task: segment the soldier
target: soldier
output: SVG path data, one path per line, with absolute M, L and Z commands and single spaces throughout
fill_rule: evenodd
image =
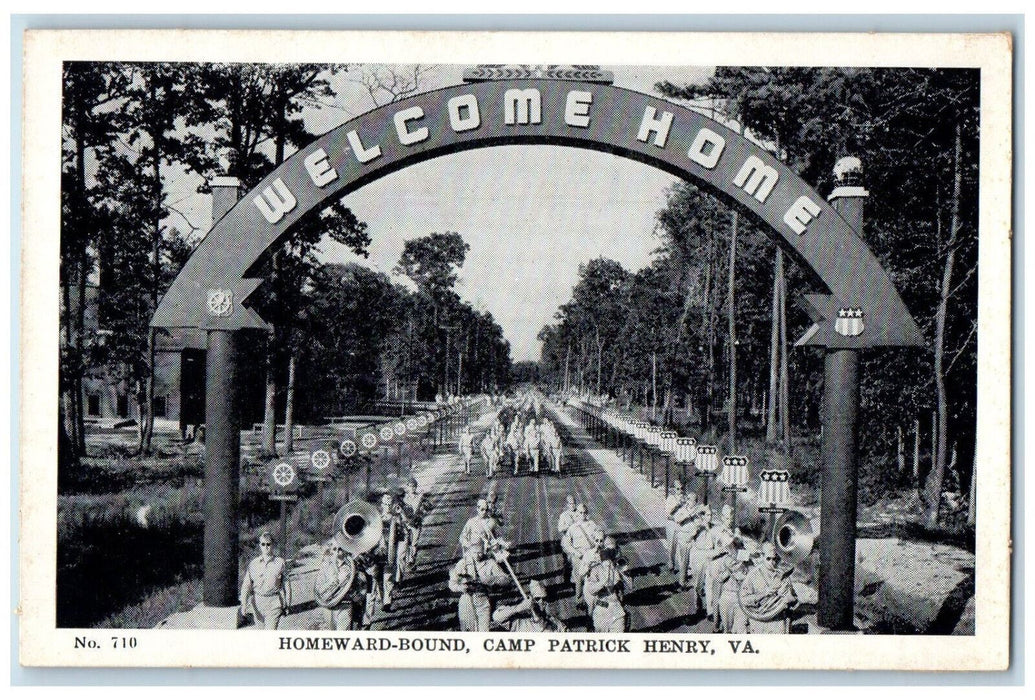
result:
M 489 515 L 487 499 L 483 498 L 477 501 L 477 514 L 468 519 L 460 535 L 460 543 L 462 550 L 466 551 L 476 542 L 481 543 L 483 547 L 497 538 L 497 522 Z
M 576 502 L 574 496 L 569 494 L 565 500 L 565 509 L 559 514 L 557 527 L 558 529 L 558 538 L 562 553 L 563 563 L 562 578 L 569 581 L 572 573 L 571 556 L 566 548 L 566 535 L 568 530 L 575 521 L 577 516 L 576 509 Z
M 691 592 L 688 601 L 688 615 L 695 615 L 699 608 L 699 603 L 693 573 L 696 569 L 697 559 L 695 552 L 698 537 L 705 528 L 702 517 L 706 511 L 700 505 L 691 509 L 685 507 L 677 512 L 676 553 L 678 576 L 678 582 L 681 589 Z
M 489 631 L 492 603 L 489 594 L 492 589 L 507 585 L 512 580 L 495 559 L 486 556 L 484 544 L 480 541 L 475 541 L 465 550 L 465 554 L 450 571 L 448 584 L 451 591 L 461 594 L 458 604 L 458 615 L 461 631 Z
M 268 531 L 263 531 L 259 538 L 259 555 L 252 560 L 246 568 L 240 596 L 242 616 L 247 616 L 250 611 L 253 615 L 256 626 L 269 630 L 276 630 L 284 611 L 290 604 L 290 589 L 286 583 L 285 569 L 286 565 L 284 559 L 274 554 L 274 539 Z
M 772 634 L 785 634 L 789 632 L 790 610 L 798 602 L 790 580 L 792 569 L 780 565 L 780 559 L 772 542 L 764 542 L 753 568 L 747 574 L 740 588 L 739 594 L 740 604 L 749 619 L 749 629 L 751 633 Z
M 621 633 L 627 631 L 627 618 L 623 603 L 624 594 L 632 589 L 632 584 L 625 563 L 621 558 L 615 541 L 610 536 L 602 539 L 602 545 L 598 551 L 597 560 L 590 564 L 584 583 L 585 597 L 595 633 Z
M 473 460 L 474 444 L 475 437 L 469 425 L 464 427 L 461 433 L 458 445 L 459 452 L 463 460 L 465 475 L 471 475 L 471 464 Z
M 371 594 L 371 578 L 367 570 L 370 564 L 361 557 L 354 557 L 344 549 L 344 541 L 341 533 L 336 533 L 334 538 L 327 543 L 314 586 L 315 601 L 326 610 L 328 629 L 337 631 L 364 629 L 368 619 L 365 615 L 365 602 Z
M 721 532 L 715 537 L 711 558 L 705 567 L 702 585 L 705 611 L 707 616 L 713 623 L 713 631 L 719 632 L 719 600 L 721 595 L 722 585 L 727 575 L 731 560 L 735 555 L 732 545 L 734 538 L 731 533 Z
M 676 477 L 673 486 L 673 490 L 666 499 L 666 507 L 667 519 L 665 525 L 669 556 L 669 568 L 671 573 L 677 573 L 677 561 L 676 532 L 678 525 L 675 515 L 686 505 L 696 507 L 696 495 L 692 492 L 684 493 L 682 481 Z
M 407 528 L 408 532 L 407 565 L 411 567 L 416 557 L 417 546 L 422 529 L 423 521 L 428 506 L 425 494 L 419 490 L 419 485 L 416 479 L 411 477 L 407 483 L 405 493 L 402 498 L 403 505 L 408 513 Z
M 519 472 L 519 465 L 522 446 L 522 430 L 519 419 L 515 418 L 511 425 L 506 441 L 506 445 L 511 455 L 513 464 L 513 475 L 517 476 Z
M 401 569 L 406 553 L 406 537 L 407 531 L 401 508 L 390 493 L 384 493 L 381 498 L 380 511 L 382 522 L 381 538 L 377 546 L 370 554 L 373 573 L 373 593 L 375 601 L 380 601 L 383 610 L 391 611 L 392 593 L 397 579 L 401 579 Z M 394 533 L 394 546 L 390 541 Z
M 528 596 L 521 602 L 512 606 L 501 606 L 492 614 L 492 621 L 506 630 L 512 632 L 566 632 L 567 628 L 560 619 L 552 614 L 547 604 L 547 591 L 540 581 L 534 579 L 528 582 Z
M 590 555 L 597 547 L 597 534 L 602 532 L 602 528 L 588 518 L 586 506 L 580 503 L 576 507 L 576 514 L 574 522 L 567 530 L 562 547 L 571 557 L 572 579 L 578 606 L 582 606 L 583 578 L 583 559 Z
M 526 459 L 530 466 L 530 472 L 539 475 L 540 451 L 542 436 L 539 425 L 533 419 L 524 430 L 523 443 Z
M 751 568 L 751 558 L 749 550 L 745 547 L 741 540 L 737 539 L 730 545 L 731 555 L 728 560 L 726 570 L 721 574 L 719 583 L 720 593 L 717 609 L 719 626 L 722 632 L 733 634 L 744 634 L 748 632 L 748 618 L 740 604 L 739 597 L 740 588 Z

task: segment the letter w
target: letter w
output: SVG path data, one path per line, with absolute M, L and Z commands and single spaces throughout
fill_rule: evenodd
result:
M 541 124 L 541 95 L 539 89 L 531 88 L 522 90 L 514 88 L 506 91 L 504 96 L 505 124 L 509 125 L 522 124 Z
M 297 203 L 295 198 L 280 178 L 273 182 L 272 187 L 266 187 L 261 195 L 254 197 L 253 202 L 269 223 L 275 224 L 287 213 L 294 209 Z
M 761 203 L 765 202 L 778 181 L 779 176 L 776 169 L 767 165 L 757 156 L 752 155 L 745 162 L 733 181 L 734 185 L 741 188 L 748 194 L 752 196 Z

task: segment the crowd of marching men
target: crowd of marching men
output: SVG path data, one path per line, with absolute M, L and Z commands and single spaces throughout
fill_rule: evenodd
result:
M 725 505 L 717 511 L 703 503 L 677 479 L 666 501 L 667 564 L 685 595 L 687 620 L 692 621 L 706 615 L 717 633 L 786 633 L 797 598 L 789 576 L 793 569 L 782 564 L 772 542 L 757 543 L 735 527 L 732 507 Z M 399 493 L 385 492 L 377 508 L 364 503 L 359 509 L 363 524 L 379 520 L 380 527 L 350 531 L 348 507 L 339 512 L 314 585 L 315 600 L 326 612 L 329 630 L 367 629 L 377 610 L 391 611 L 393 590 L 413 564 L 427 501 L 412 478 Z M 458 620 L 461 631 L 489 631 L 492 627 L 518 631 L 567 631 L 566 624 L 553 613 L 543 580 L 531 579 L 524 587 L 510 564 L 505 518 L 499 509 L 493 486 L 477 503 L 477 513 L 466 521 L 458 542 L 462 555 L 449 572 L 448 588 L 458 595 Z M 624 602 L 634 585 L 629 565 L 612 534 L 591 517 L 589 508 L 570 494 L 557 520 L 557 535 L 564 558 L 564 577 L 595 632 L 628 632 L 629 620 Z M 531 475 L 538 475 L 540 451 L 545 447 L 553 473 L 560 473 L 560 439 L 538 396 L 503 404 L 480 442 L 487 477 L 493 478 L 502 458 L 509 458 L 515 476 L 523 459 Z M 249 604 L 267 628 L 275 629 L 281 615 L 273 609 L 278 587 L 262 572 L 277 570 L 267 552 L 254 561 L 245 578 L 253 585 L 242 592 L 242 611 Z M 470 474 L 476 441 L 469 427 L 459 437 L 465 472 Z M 519 592 L 521 601 L 510 606 L 497 603 Z

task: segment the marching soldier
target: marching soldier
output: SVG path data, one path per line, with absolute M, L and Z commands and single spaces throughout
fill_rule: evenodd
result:
M 678 525 L 676 533 L 677 553 L 677 565 L 680 588 L 690 593 L 688 601 L 688 614 L 696 614 L 699 608 L 699 602 L 696 590 L 696 581 L 694 575 L 698 568 L 699 556 L 696 551 L 698 536 L 706 529 L 703 519 L 706 509 L 702 505 L 692 509 L 684 508 L 677 512 Z
M 704 606 L 707 617 L 712 620 L 714 631 L 719 631 L 719 602 L 721 595 L 723 582 L 727 576 L 731 561 L 735 555 L 735 551 L 731 548 L 735 538 L 729 533 L 721 532 L 715 538 L 711 558 L 704 570 L 703 588 Z
M 483 547 L 497 538 L 497 522 L 489 515 L 487 499 L 482 498 L 477 501 L 477 513 L 466 522 L 460 536 L 460 545 L 463 551 L 467 550 L 476 542 L 481 543 Z
M 539 471 L 540 455 L 540 450 L 542 437 L 540 429 L 534 418 L 524 430 L 523 443 L 526 459 L 529 464 L 529 469 L 531 473 L 538 475 Z
M 534 579 L 528 582 L 528 596 L 521 602 L 512 606 L 501 606 L 492 614 L 492 622 L 511 632 L 566 632 L 567 628 L 562 621 L 551 613 L 547 604 L 547 591 L 540 581 Z
M 401 566 L 406 554 L 406 524 L 402 516 L 402 511 L 390 493 L 384 493 L 381 498 L 380 515 L 382 522 L 381 540 L 370 555 L 373 566 L 373 589 L 375 601 L 379 601 L 383 610 L 387 611 L 391 610 L 392 594 L 395 583 L 401 579 Z
M 575 496 L 568 494 L 565 500 L 565 509 L 560 513 L 557 526 L 559 543 L 562 550 L 563 565 L 562 578 L 570 580 L 572 572 L 571 556 L 567 549 L 566 538 L 567 531 L 576 520 L 577 514 Z
M 740 604 L 739 595 L 741 586 L 751 568 L 751 557 L 750 552 L 740 540 L 736 540 L 730 545 L 731 555 L 728 561 L 726 570 L 721 574 L 719 583 L 720 593 L 717 609 L 719 626 L 722 632 L 733 634 L 744 634 L 748 632 L 748 618 Z
M 408 535 L 407 542 L 407 565 L 411 566 L 415 559 L 418 543 L 422 529 L 423 519 L 426 513 L 427 505 L 425 494 L 419 490 L 418 481 L 412 477 L 407 481 L 406 490 L 402 500 L 408 515 L 407 524 Z
M 259 538 L 259 548 L 260 554 L 251 561 L 246 569 L 240 596 L 242 617 L 252 613 L 257 627 L 269 630 L 276 630 L 284 611 L 290 604 L 290 590 L 286 583 L 285 569 L 286 565 L 284 559 L 274 554 L 274 539 L 268 531 L 263 531 Z
M 506 445 L 512 457 L 513 467 L 513 475 L 517 477 L 519 470 L 520 455 L 522 448 L 522 431 L 519 420 L 515 418 L 511 425 L 506 441 Z
M 586 600 L 595 633 L 621 633 L 627 631 L 627 617 L 623 602 L 624 594 L 632 589 L 632 582 L 627 572 L 627 567 L 620 557 L 616 543 L 612 538 L 608 537 L 603 539 L 596 561 L 592 562 L 586 575 L 584 586 Z
M 509 576 L 494 558 L 487 557 L 483 542 L 479 540 L 472 543 L 463 556 L 451 570 L 449 576 L 449 587 L 452 592 L 461 594 L 458 604 L 458 615 L 461 631 L 488 631 L 492 612 L 492 603 L 489 594 L 492 589 L 507 585 L 511 580 Z
M 576 597 L 579 606 L 583 605 L 582 601 L 583 585 L 583 560 L 597 548 L 597 534 L 602 533 L 602 529 L 595 523 L 588 518 L 586 506 L 580 503 L 576 508 L 575 520 L 567 530 L 562 548 L 569 553 L 571 559 L 572 577 Z
M 792 569 L 780 565 L 780 559 L 772 542 L 764 542 L 753 568 L 747 574 L 739 590 L 740 605 L 749 619 L 748 625 L 751 633 L 772 634 L 785 634 L 789 632 L 790 610 L 798 602 L 790 580 Z
M 364 603 L 372 603 L 371 578 L 367 570 L 370 565 L 363 557 L 354 557 L 344 549 L 340 533 L 336 533 L 334 538 L 327 543 L 314 586 L 315 600 L 326 611 L 328 630 L 363 630 L 369 620 L 365 613 L 371 607 Z
M 459 451 L 463 461 L 465 475 L 471 475 L 471 464 L 473 460 L 474 444 L 475 437 L 469 425 L 464 427 L 461 433 L 458 445 Z
M 677 573 L 677 552 L 676 533 L 678 526 L 676 515 L 685 505 L 691 508 L 696 507 L 697 497 L 693 492 L 684 493 L 682 481 L 676 477 L 674 481 L 673 490 L 666 499 L 666 507 L 667 519 L 665 524 L 669 556 L 669 568 L 671 573 Z
M 487 508 L 487 516 L 495 522 L 494 533 L 498 539 L 507 528 L 498 504 L 498 496 L 495 490 L 495 486 L 492 484 L 485 497 Z

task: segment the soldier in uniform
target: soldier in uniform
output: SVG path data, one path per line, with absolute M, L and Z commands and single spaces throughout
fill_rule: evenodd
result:
M 477 513 L 466 522 L 460 536 L 460 545 L 462 550 L 466 551 L 476 542 L 481 543 L 483 547 L 497 538 L 497 523 L 489 514 L 487 500 L 483 498 L 477 501 Z
M 740 604 L 749 619 L 749 629 L 751 633 L 772 634 L 785 634 L 789 632 L 790 610 L 798 602 L 789 578 L 793 569 L 781 566 L 779 557 L 772 542 L 764 542 L 753 568 L 747 574 L 740 588 L 739 594 Z
M 247 616 L 249 612 L 253 614 L 256 626 L 269 630 L 276 630 L 285 609 L 290 605 L 289 588 L 286 583 L 285 560 L 273 553 L 274 539 L 268 531 L 263 531 L 259 538 L 259 555 L 252 560 L 246 568 L 240 596 L 242 616 Z
M 402 567 L 406 554 L 406 541 L 407 529 L 401 508 L 390 493 L 384 493 L 381 498 L 380 511 L 382 522 L 381 540 L 370 555 L 374 573 L 373 587 L 375 600 L 379 600 L 384 611 L 391 610 L 392 594 L 397 579 L 401 579 Z M 389 551 L 392 546 L 390 540 L 394 528 L 395 535 L 394 553 Z M 390 566 L 390 560 L 394 560 L 394 566 Z
M 499 606 L 492 616 L 493 623 L 503 627 L 506 631 L 515 632 L 564 632 L 568 630 L 561 620 L 552 614 L 547 604 L 547 591 L 540 581 L 534 579 L 529 582 L 528 589 L 528 597 L 518 604 L 510 606 Z
M 624 594 L 632 589 L 632 582 L 627 572 L 627 568 L 621 559 L 615 541 L 607 536 L 602 541 L 594 561 L 590 563 L 585 579 L 584 588 L 586 601 L 595 633 L 621 633 L 627 631 L 627 618 L 623 603 Z
M 568 494 L 565 500 L 565 509 L 560 513 L 557 524 L 559 541 L 562 551 L 563 563 L 562 578 L 570 580 L 572 572 L 571 556 L 567 549 L 566 538 L 567 531 L 576 520 L 577 515 L 576 506 L 576 501 L 573 495 Z
M 699 601 L 696 592 L 694 573 L 697 569 L 698 557 L 695 551 L 699 535 L 706 529 L 703 518 L 706 511 L 703 506 L 697 506 L 693 508 L 684 508 L 677 512 L 677 526 L 676 537 L 678 581 L 680 588 L 690 593 L 688 600 L 688 614 L 693 615 L 697 613 L 699 608 Z
M 510 577 L 495 559 L 486 556 L 483 542 L 477 539 L 465 550 L 465 554 L 450 571 L 448 584 L 451 591 L 461 594 L 458 604 L 458 615 L 461 631 L 488 631 L 492 612 L 492 602 L 489 595 L 493 588 L 500 588 L 511 582 Z
M 522 430 L 519 419 L 516 416 L 511 425 L 506 441 L 507 448 L 511 455 L 513 466 L 513 475 L 517 476 L 519 472 L 520 457 L 522 449 Z
M 498 438 L 494 428 L 485 434 L 480 444 L 481 451 L 485 465 L 485 474 L 487 478 L 493 478 L 498 459 Z
M 726 570 L 721 573 L 719 582 L 720 594 L 717 609 L 720 631 L 731 634 L 744 634 L 748 632 L 748 617 L 740 605 L 739 596 L 740 589 L 751 567 L 751 557 L 750 552 L 740 540 L 735 540 L 731 547 L 731 555 L 728 560 Z
M 580 503 L 576 508 L 576 515 L 575 520 L 567 530 L 562 548 L 570 554 L 572 570 L 572 581 L 579 607 L 583 604 L 581 600 L 583 589 L 583 560 L 597 549 L 597 534 L 602 532 L 602 528 L 588 518 L 586 506 Z
M 669 568 L 671 573 L 677 573 L 677 558 L 676 533 L 678 526 L 675 515 L 685 506 L 696 507 L 696 495 L 692 492 L 684 493 L 682 481 L 676 477 L 672 490 L 665 502 L 667 517 L 665 525 L 669 556 Z
M 471 464 L 473 460 L 474 445 L 475 437 L 469 425 L 463 427 L 459 440 L 458 446 L 460 454 L 463 460 L 465 475 L 471 475 Z
M 530 466 L 529 468 L 531 473 L 538 475 L 539 471 L 540 455 L 540 449 L 542 440 L 542 436 L 539 425 L 532 419 L 524 430 L 523 443 L 526 459 Z
M 417 546 L 422 529 L 423 521 L 428 506 L 424 492 L 420 492 L 417 480 L 411 477 L 407 483 L 405 493 L 402 498 L 404 509 L 408 514 L 407 525 L 408 534 L 407 541 L 407 565 L 411 567 L 416 557 Z
M 340 533 L 336 533 L 334 538 L 327 543 L 314 586 L 315 601 L 326 610 L 328 629 L 337 631 L 364 629 L 369 619 L 365 616 L 366 604 L 371 593 L 371 577 L 366 569 L 372 565 L 362 557 L 354 557 L 343 548 L 344 542 Z

